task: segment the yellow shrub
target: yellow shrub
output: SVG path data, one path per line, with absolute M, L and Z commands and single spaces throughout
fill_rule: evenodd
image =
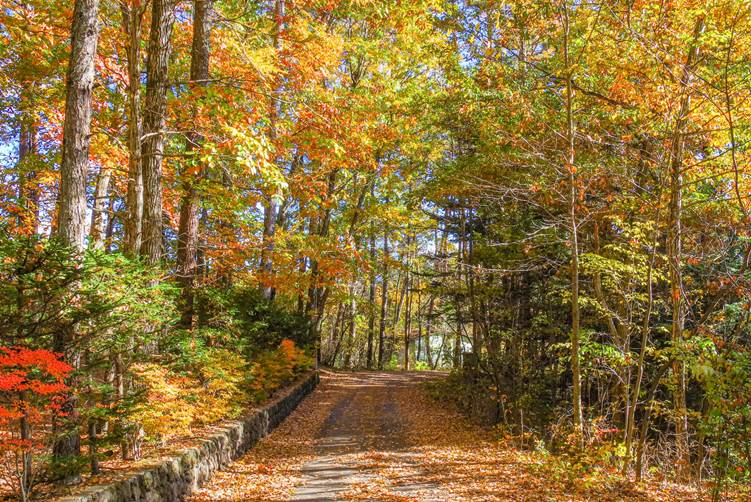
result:
M 248 403 L 248 396 L 243 387 L 244 382 L 247 377 L 248 365 L 245 359 L 240 355 L 225 349 L 213 349 L 206 364 L 200 370 L 201 385 L 194 390 L 195 408 L 195 422 L 203 424 L 210 423 L 226 418 L 233 418 L 239 415 Z
M 141 364 L 134 368 L 137 386 L 142 387 L 144 394 L 142 400 L 134 409 L 131 419 L 141 425 L 147 439 L 162 440 L 189 433 L 192 425 L 213 423 L 223 419 L 238 416 L 250 402 L 263 402 L 278 388 L 290 382 L 301 372 L 311 367 L 314 361 L 290 340 L 283 340 L 278 349 L 262 354 L 249 370 L 246 360 L 240 355 L 225 349 L 211 349 L 206 358 L 202 360 L 200 367 L 193 370 L 193 376 L 181 376 L 158 364 Z
M 300 373 L 310 368 L 313 363 L 313 359 L 295 345 L 293 341 L 284 339 L 276 350 L 261 354 L 253 365 L 251 373 L 250 391 L 255 402 L 261 402 L 269 398 L 276 389 L 290 382 Z
M 194 409 L 186 400 L 187 395 L 186 390 L 195 384 L 188 379 L 174 375 L 167 368 L 154 364 L 141 364 L 134 367 L 134 372 L 138 385 L 143 386 L 145 394 L 141 403 L 136 406 L 132 418 L 142 426 L 147 438 L 164 440 L 172 436 L 180 435 L 189 432 L 194 413 Z

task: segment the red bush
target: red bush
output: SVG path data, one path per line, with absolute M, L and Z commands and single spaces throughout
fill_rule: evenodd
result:
M 27 498 L 33 484 L 32 468 L 34 454 L 42 451 L 47 447 L 44 431 L 48 431 L 52 416 L 60 413 L 59 400 L 68 389 L 64 381 L 73 369 L 56 354 L 47 350 L 18 347 L 12 348 L 0 346 L 0 458 L 2 462 L 0 473 L 5 481 L 16 487 L 23 500 Z

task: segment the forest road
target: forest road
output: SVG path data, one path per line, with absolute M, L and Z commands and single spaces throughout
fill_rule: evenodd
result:
M 441 374 L 413 372 L 389 373 L 362 372 L 341 375 L 336 385 L 340 390 L 332 395 L 335 401 L 316 438 L 316 457 L 301 467 L 302 479 L 289 500 L 294 501 L 323 501 L 359 499 L 374 500 L 364 493 L 379 481 L 373 472 L 382 465 L 368 460 L 387 454 L 401 457 L 402 462 L 411 463 L 409 451 L 410 445 L 408 415 L 402 409 L 405 403 L 409 403 L 416 386 L 427 380 L 435 378 Z M 428 493 L 436 487 L 406 479 L 387 490 L 391 496 L 409 496 L 415 492 Z M 437 497 L 419 498 L 423 500 L 442 500 Z M 358 495 L 359 488 L 366 488 Z
M 574 496 L 541 475 L 535 459 L 500 444 L 492 429 L 479 427 L 468 420 L 453 407 L 432 398 L 424 383 L 443 378 L 446 374 L 435 372 L 335 372 L 322 370 L 320 384 L 277 429 L 263 439 L 243 457 L 217 473 L 188 500 L 192 502 L 379 501 L 391 502 L 468 501 L 505 501 L 548 502 L 552 500 L 647 500 L 640 495 L 625 497 L 604 492 L 594 497 L 589 494 Z

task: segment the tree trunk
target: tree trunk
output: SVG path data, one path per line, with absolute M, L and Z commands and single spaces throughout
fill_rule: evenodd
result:
M 452 365 L 454 369 L 461 367 L 462 345 L 462 329 L 463 327 L 461 309 L 461 303 L 457 295 L 454 300 L 455 301 L 456 315 L 456 328 L 454 341 Z
M 403 329 L 404 351 L 404 356 L 403 367 L 405 371 L 409 370 L 409 357 L 412 308 L 412 276 L 411 272 L 412 262 L 412 245 L 416 238 L 415 234 L 410 234 L 411 230 L 408 229 L 408 233 L 405 242 L 406 252 L 405 250 L 406 264 L 404 294 L 406 302 L 404 309 L 404 316 L 405 314 Z
M 162 186 L 162 161 L 164 145 L 164 130 L 166 115 L 168 80 L 168 67 L 171 48 L 171 36 L 174 20 L 175 0 L 152 0 L 152 18 L 147 63 L 147 81 L 143 119 L 142 155 L 141 153 L 144 188 L 143 228 L 140 252 L 150 264 L 155 264 L 161 259 L 163 243 Z
M 418 283 L 416 287 L 417 291 L 417 299 L 416 297 L 417 311 L 416 315 L 417 321 L 417 334 L 415 338 L 416 345 L 415 350 L 415 363 L 421 361 L 422 357 L 422 335 L 423 331 L 422 316 L 422 307 L 421 288 L 418 278 Z
M 691 95 L 689 89 L 692 78 L 692 69 L 698 56 L 698 40 L 704 30 L 704 18 L 700 17 L 696 22 L 693 36 L 683 68 L 680 86 L 681 94 L 680 108 L 676 120 L 671 144 L 669 169 L 670 181 L 670 204 L 668 238 L 667 243 L 672 312 L 671 333 L 671 342 L 676 349 L 682 343 L 685 321 L 685 311 L 683 303 L 682 264 L 682 200 L 684 136 L 690 110 Z M 679 476 L 686 478 L 690 472 L 690 456 L 688 434 L 688 417 L 686 401 L 686 375 L 685 364 L 679 356 L 673 360 L 673 376 L 675 380 L 675 387 L 673 399 L 676 416 L 676 445 L 679 467 Z
M 30 93 L 34 90 L 33 83 L 28 83 L 29 88 L 22 90 L 19 100 L 20 120 L 18 159 L 18 197 L 21 208 L 17 218 L 19 226 L 23 232 L 34 234 L 39 232 L 40 214 L 39 215 L 40 190 L 36 178 L 35 165 L 37 153 L 37 127 L 34 113 L 28 109 Z
M 21 454 L 21 464 L 20 489 L 23 501 L 27 501 L 32 490 L 34 477 L 32 451 L 26 448 Z M 25 442 L 31 442 L 33 439 L 32 434 L 32 430 L 27 410 L 19 420 L 20 430 L 20 439 Z
M 628 474 L 632 458 L 632 452 L 634 428 L 635 424 L 635 413 L 638 403 L 643 379 L 647 346 L 649 337 L 651 316 L 654 305 L 653 282 L 654 265 L 656 257 L 657 247 L 657 233 L 656 231 L 652 241 L 652 249 L 647 272 L 647 306 L 641 328 L 641 334 L 639 354 L 637 365 L 637 374 L 632 391 L 631 406 L 626 416 L 625 447 L 625 452 L 623 468 L 624 475 Z
M 404 359 L 403 366 L 405 371 L 408 371 L 410 367 L 409 363 L 410 340 L 412 308 L 412 294 L 410 288 L 411 279 L 409 275 L 409 271 L 407 271 L 407 276 L 405 288 L 407 292 L 406 295 L 407 296 L 406 301 L 404 325 Z
M 95 72 L 94 67 L 99 27 L 97 19 L 99 0 L 75 0 L 71 31 L 71 52 L 67 74 L 65 116 L 63 135 L 59 207 L 57 231 L 62 241 L 79 251 L 84 249 L 86 217 L 86 183 L 89 158 L 91 107 L 93 84 Z
M 104 248 L 105 239 L 107 228 L 107 219 L 104 219 L 109 207 L 108 200 L 110 183 L 112 172 L 109 168 L 102 167 L 98 174 L 95 189 L 90 231 L 89 235 L 91 248 L 99 250 Z M 112 217 L 111 214 L 108 219 Z
M 196 169 L 191 169 L 184 173 L 183 192 L 181 203 L 178 236 L 177 265 L 178 275 L 182 284 L 182 309 L 180 326 L 185 329 L 189 329 L 193 326 L 194 308 L 194 285 L 196 277 L 198 233 L 199 222 L 198 217 L 199 196 L 193 178 L 203 175 L 204 167 L 200 166 Z M 210 43 L 213 0 L 194 0 L 194 14 L 190 77 L 191 85 L 203 87 L 208 85 L 209 73 Z M 186 149 L 188 154 L 196 152 L 200 153 L 203 137 L 198 131 L 188 133 Z M 200 162 L 199 155 L 192 155 L 188 163 L 192 167 Z
M 388 265 L 389 255 L 389 231 L 386 229 L 383 236 L 384 246 L 382 273 L 381 306 L 379 332 L 379 337 L 378 358 L 377 363 L 378 369 L 383 369 L 384 360 L 386 320 L 388 309 L 388 277 L 389 269 Z
M 62 241 L 79 251 L 84 249 L 86 206 L 86 183 L 90 138 L 91 105 L 94 75 L 94 61 L 96 54 L 99 24 L 97 19 L 99 0 L 75 0 L 71 31 L 71 53 L 67 72 L 65 118 L 63 134 L 60 194 L 57 232 Z M 79 416 L 76 407 L 75 398 L 72 394 L 67 396 L 61 406 L 62 411 L 66 412 L 67 430 L 58 436 L 53 447 L 53 456 L 57 463 L 80 455 L 80 435 L 78 429 Z M 55 337 L 55 349 L 65 354 L 68 363 L 76 367 L 76 355 L 72 347 L 76 335 L 74 326 L 69 329 L 61 329 Z M 78 478 L 77 474 L 71 473 L 66 475 L 65 481 L 73 481 Z
M 320 347 L 321 343 L 320 330 L 326 303 L 330 289 L 326 286 L 319 284 L 320 269 L 316 260 L 311 260 L 311 286 L 309 290 L 309 298 L 306 313 L 312 321 L 310 325 L 310 338 L 316 340 L 318 347 L 318 360 L 320 363 Z M 309 231 L 312 235 L 315 233 L 321 237 L 327 237 L 329 232 L 331 219 L 331 207 L 324 207 L 322 204 L 322 213 L 319 224 L 315 225 L 311 222 Z M 334 193 L 336 184 L 337 170 L 334 170 L 329 173 L 327 186 L 326 199 Z
M 578 195 L 575 162 L 573 103 L 572 69 L 569 52 L 569 41 L 570 29 L 568 4 L 564 3 L 563 15 L 564 27 L 564 58 L 566 69 L 566 92 L 565 96 L 567 153 L 565 169 L 568 173 L 569 189 L 568 205 L 569 215 L 571 258 L 570 264 L 571 298 L 571 348 L 573 419 L 574 428 L 579 437 L 583 439 L 583 418 L 581 392 L 581 375 L 579 355 L 580 332 L 579 285 L 579 263 L 578 220 L 576 208 Z
M 110 193 L 108 199 L 108 212 L 109 216 L 105 230 L 104 242 L 105 247 L 104 248 L 106 253 L 112 253 L 113 239 L 117 218 L 117 214 L 115 210 L 116 192 L 110 183 Z
M 125 254 L 131 257 L 137 256 L 140 249 L 142 234 L 143 200 L 143 181 L 141 159 L 141 100 L 140 45 L 142 26 L 142 20 L 146 2 L 141 6 L 135 6 L 135 2 L 121 2 L 123 31 L 126 37 L 126 53 L 128 76 L 127 101 L 128 139 L 128 149 L 129 155 L 126 209 L 127 213 L 124 222 L 124 248 Z
M 327 366 L 334 367 L 339 353 L 344 335 L 344 329 L 339 334 L 339 328 L 343 321 L 345 306 L 342 302 L 338 307 L 336 317 L 331 330 L 331 341 L 334 345 L 334 349 L 331 355 L 327 359 Z
M 462 309 L 462 302 L 459 292 L 454 297 L 456 313 L 456 333 L 454 341 L 453 358 L 453 367 L 458 369 L 461 365 L 462 353 L 463 348 L 462 343 L 463 325 L 464 321 Z M 457 234 L 457 241 L 458 245 L 457 256 L 457 284 L 463 284 L 465 249 L 465 242 L 461 230 Z
M 402 313 L 405 302 L 407 287 L 407 279 L 406 274 L 402 283 L 401 271 L 399 272 L 397 278 L 394 291 L 398 295 L 398 299 L 395 304 L 394 309 L 394 313 L 392 319 L 392 326 L 388 353 L 386 355 L 387 359 L 390 360 L 393 354 L 396 343 L 399 338 L 399 323 L 402 317 Z M 403 252 L 400 252 L 398 258 L 398 262 L 402 264 Z
M 376 312 L 375 308 L 376 294 L 376 248 L 375 225 L 371 221 L 369 250 L 371 267 L 369 281 L 369 304 L 368 335 L 367 342 L 366 365 L 367 369 L 372 369 L 373 365 L 373 348 L 375 333 L 375 326 Z
M 349 369 L 350 363 L 352 345 L 354 344 L 356 335 L 356 321 L 357 309 L 355 281 L 353 279 L 350 288 L 349 311 L 349 316 L 350 316 L 348 328 L 348 341 L 347 354 L 344 361 L 344 367 Z
M 435 298 L 432 294 L 429 300 L 425 323 L 425 349 L 426 361 L 429 367 L 434 368 L 433 364 L 431 346 L 431 335 L 432 319 L 434 308 L 434 302 Z
M 263 294 L 266 299 L 273 300 L 275 289 L 272 283 L 274 240 L 279 207 L 279 201 L 275 194 L 267 194 L 264 210 L 263 250 L 261 260 L 261 269 L 265 276 L 266 283 L 263 289 Z M 281 83 L 277 82 L 270 95 L 269 110 L 270 125 L 269 130 L 270 141 L 275 151 L 277 147 L 277 123 L 281 114 Z M 281 56 L 283 47 L 281 34 L 284 27 L 285 4 L 283 0 L 274 0 L 274 29 L 272 43 L 278 60 Z M 281 169 L 281 158 L 276 151 L 276 165 Z
M 645 450 L 647 434 L 652 414 L 655 396 L 660 380 L 669 367 L 669 364 L 665 364 L 657 371 L 651 386 L 647 393 L 646 402 L 650 403 L 645 411 L 640 428 L 638 445 L 636 455 L 635 479 L 636 483 L 641 482 L 644 465 L 644 450 Z

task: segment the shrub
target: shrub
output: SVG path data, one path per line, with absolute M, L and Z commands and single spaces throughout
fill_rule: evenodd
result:
M 194 389 L 195 409 L 194 422 L 202 424 L 211 423 L 224 418 L 234 418 L 241 413 L 250 400 L 245 388 L 247 373 L 248 363 L 241 355 L 228 350 L 218 349 L 210 349 L 205 363 L 198 372 L 199 385 Z
M 136 389 L 139 394 L 139 401 L 130 414 L 130 420 L 140 425 L 144 435 L 140 440 L 164 441 L 172 437 L 190 433 L 191 426 L 207 424 L 239 415 L 250 402 L 260 403 L 268 399 L 276 389 L 291 382 L 298 374 L 312 367 L 313 359 L 291 341 L 284 339 L 275 350 L 262 353 L 250 367 L 245 358 L 241 355 L 224 348 L 206 348 L 199 344 L 195 347 L 190 358 L 182 357 L 173 368 L 153 363 L 136 365 L 133 371 L 136 378 Z
M 131 418 L 140 425 L 148 439 L 164 441 L 170 437 L 189 433 L 195 410 L 186 400 L 185 390 L 191 388 L 189 379 L 174 374 L 168 368 L 152 363 L 135 365 L 133 372 L 137 382 L 136 387 L 142 394 L 142 400 L 134 409 Z
M 274 390 L 290 382 L 300 373 L 312 367 L 313 363 L 313 358 L 307 355 L 302 349 L 298 348 L 292 340 L 284 339 L 276 350 L 263 352 L 256 360 L 252 367 L 250 388 L 251 396 L 254 402 L 262 402 L 269 398 Z
M 0 458 L 3 462 L 0 466 L 0 474 L 8 484 L 14 487 L 24 501 L 30 496 L 34 481 L 34 464 L 45 451 L 50 438 L 49 429 L 41 426 L 49 423 L 53 415 L 59 414 L 59 400 L 68 389 L 64 381 L 73 369 L 56 354 L 42 349 L 37 349 L 0 347 Z
M 265 299 L 257 288 L 250 286 L 237 286 L 231 294 L 232 309 L 236 316 L 240 336 L 246 339 L 246 346 L 251 347 L 255 353 L 275 349 L 285 339 L 291 340 L 299 347 L 309 347 L 315 341 L 310 338 L 309 322 L 306 317 L 289 311 L 282 306 Z

